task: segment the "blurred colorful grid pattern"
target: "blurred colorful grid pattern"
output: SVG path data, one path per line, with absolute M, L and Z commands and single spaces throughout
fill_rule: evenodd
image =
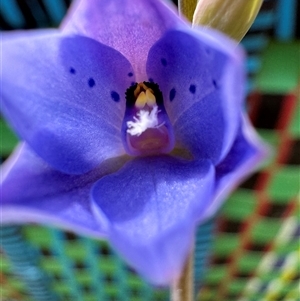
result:
M 263 137 L 274 149 L 273 155 L 263 168 L 240 186 L 223 207 L 217 219 L 209 221 L 198 229 L 197 233 L 195 259 L 195 278 L 199 301 L 300 301 L 300 203 L 299 199 L 300 129 L 300 69 L 299 16 L 300 0 L 265 0 L 259 15 L 249 32 L 242 42 L 248 52 L 247 68 L 249 77 L 248 86 L 248 112 L 253 123 Z M 91 301 L 167 301 L 169 297 L 168 290 L 153 288 L 136 275 L 114 252 L 105 242 L 75 235 L 58 229 L 36 225 L 9 225 L 0 227 L 0 236 L 2 248 L 0 266 L 0 301 L 54 301 L 58 300 Z M 0 0 L 0 25 L 2 30 L 9 30 L 19 28 L 25 29 L 58 25 L 71 1 L 67 0 Z M 4 161 L 18 141 L 2 119 L 0 119 L 1 131 L 0 154 Z

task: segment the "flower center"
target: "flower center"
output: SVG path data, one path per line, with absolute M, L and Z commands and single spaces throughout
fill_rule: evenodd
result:
M 141 83 L 137 83 L 126 90 L 126 109 L 122 129 L 123 143 L 125 148 L 130 155 L 144 155 L 164 153 L 170 152 L 174 146 L 174 141 L 173 130 L 167 114 L 164 107 L 162 94 L 157 84 L 148 82 Z

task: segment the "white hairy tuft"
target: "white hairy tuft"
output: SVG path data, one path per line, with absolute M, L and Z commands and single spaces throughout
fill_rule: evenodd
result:
M 145 110 L 141 110 L 137 113 L 137 117 L 135 116 L 133 117 L 134 121 L 128 121 L 127 124 L 128 130 L 127 128 L 127 133 L 128 133 L 133 136 L 139 136 L 145 131 L 149 128 L 157 128 L 161 126 L 162 124 L 158 125 L 158 118 L 157 116 L 160 111 L 158 111 L 158 106 L 154 106 L 151 111 L 151 112 Z

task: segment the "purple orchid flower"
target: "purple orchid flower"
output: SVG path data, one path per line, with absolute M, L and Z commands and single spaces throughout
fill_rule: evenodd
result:
M 2 52 L 2 112 L 23 141 L 2 167 L 1 188 L 1 203 L 2 223 L 16 223 L 33 222 L 55 224 L 76 232 L 107 239 L 116 250 L 139 272 L 154 284 L 168 284 L 178 276 L 191 246 L 196 227 L 215 214 L 230 191 L 261 162 L 267 151 L 256 135 L 243 112 L 244 87 L 243 54 L 234 42 L 216 31 L 202 28 L 191 29 L 189 25 L 176 16 L 172 9 L 158 0 L 81 0 L 72 7 L 60 30 L 43 30 L 3 35 Z

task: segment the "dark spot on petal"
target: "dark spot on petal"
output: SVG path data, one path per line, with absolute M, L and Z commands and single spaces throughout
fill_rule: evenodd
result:
M 155 81 L 151 78 L 149 78 L 149 82 L 153 83 Z
M 173 88 L 170 90 L 169 97 L 170 101 L 173 101 L 176 95 L 176 91 L 175 88 Z
M 211 53 L 211 49 L 209 48 L 205 48 L 205 51 L 207 55 L 210 55 Z
M 89 88 L 90 86 L 91 88 L 95 86 L 95 80 L 92 78 L 91 77 L 88 81 Z
M 112 99 L 116 102 L 119 102 L 120 98 L 119 94 L 117 92 L 113 91 L 111 91 L 111 95 Z
M 218 82 L 217 81 L 213 79 L 212 84 L 213 82 L 213 87 L 214 85 L 215 89 L 219 89 L 220 88 Z
M 131 86 L 134 86 L 136 83 L 137 82 L 131 82 Z
M 189 91 L 193 94 L 195 94 L 196 90 L 196 86 L 192 84 L 191 86 L 190 84 Z
M 132 71 L 131 73 L 130 71 L 128 74 L 129 77 L 132 77 L 133 75 Z
M 163 66 L 167 66 L 167 62 L 165 58 L 161 58 L 161 62 Z
M 76 72 L 76 71 L 72 66 L 69 70 L 69 71 L 71 74 L 75 74 Z

